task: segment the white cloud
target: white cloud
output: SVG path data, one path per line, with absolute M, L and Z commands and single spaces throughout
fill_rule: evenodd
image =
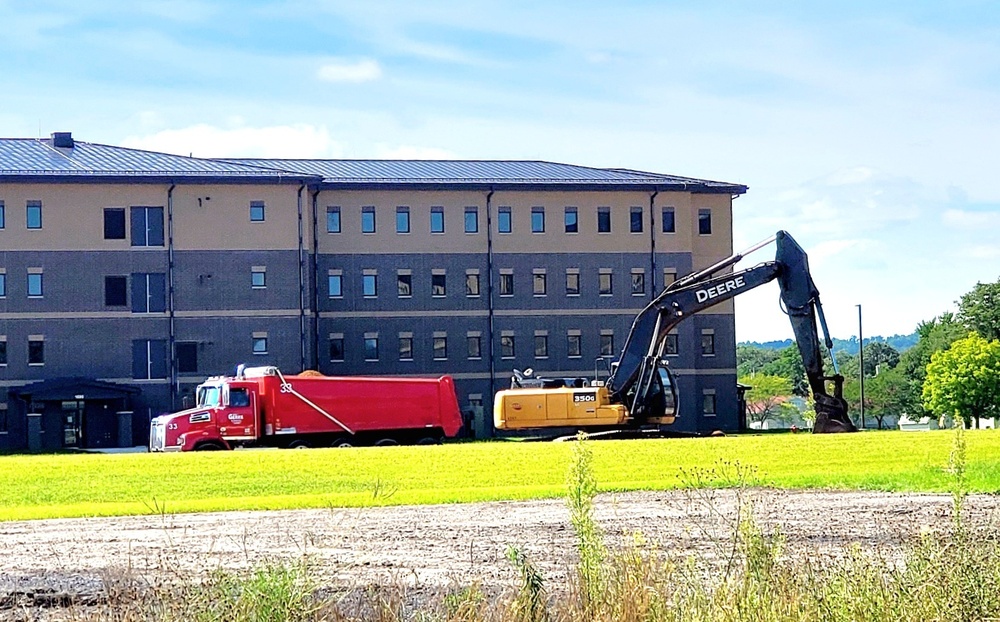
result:
M 318 69 L 317 76 L 320 80 L 328 82 L 347 82 L 358 83 L 378 80 L 382 75 L 382 69 L 377 61 L 370 59 L 363 59 L 353 62 L 342 59 L 336 59 L 328 62 Z
M 958 229 L 971 230 L 979 230 L 988 229 L 995 230 L 1000 229 L 1000 212 L 989 212 L 973 211 L 958 209 L 947 209 L 942 216 L 942 220 L 945 225 Z
M 392 148 L 384 147 L 377 147 L 376 152 L 378 158 L 393 159 L 424 160 L 441 160 L 456 159 L 456 155 L 452 152 L 448 150 L 434 147 L 424 147 L 404 145 L 400 145 Z
M 199 157 L 251 157 L 274 158 L 328 158 L 343 157 L 343 146 L 331 138 L 326 127 L 301 124 L 264 127 L 240 127 L 222 128 L 204 124 L 199 124 L 184 128 L 164 130 L 152 134 L 128 137 L 121 142 L 122 146 Z

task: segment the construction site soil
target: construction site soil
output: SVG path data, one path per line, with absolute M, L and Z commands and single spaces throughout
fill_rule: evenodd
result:
M 565 585 L 577 559 L 574 536 L 565 499 L 539 501 L 260 512 L 237 512 L 32 521 L 0 523 L 0 619 L 56 619 L 66 607 L 102 603 L 109 578 L 126 576 L 153 585 L 198 581 L 218 569 L 242 570 L 277 561 L 306 561 L 318 584 L 329 590 L 367 589 L 371 586 L 397 586 L 412 594 L 429 594 L 475 583 L 501 588 L 517 586 L 518 573 L 506 556 L 507 547 L 516 546 L 542 571 L 548 585 Z M 892 559 L 923 530 L 948 530 L 952 520 L 951 495 L 741 489 L 603 494 L 595 499 L 594 516 L 605 533 L 610 549 L 632 540 L 637 532 L 669 557 L 694 558 L 708 570 L 731 549 L 738 507 L 752 507 L 758 525 L 766 532 L 781 531 L 787 555 L 822 563 L 844 555 L 852 543 Z M 965 503 L 965 524 L 992 529 L 997 515 L 998 496 L 974 494 Z

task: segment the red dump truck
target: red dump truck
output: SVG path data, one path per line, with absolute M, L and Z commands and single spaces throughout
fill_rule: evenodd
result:
M 299 448 L 328 446 L 341 447 L 361 445 L 432 444 L 457 435 L 463 423 L 452 378 L 378 377 L 329 377 L 313 372 L 286 376 L 276 367 L 239 367 L 235 376 L 210 378 L 196 388 L 196 407 L 179 412 L 158 416 L 151 421 L 149 447 L 151 451 L 223 450 L 243 446 L 261 446 Z

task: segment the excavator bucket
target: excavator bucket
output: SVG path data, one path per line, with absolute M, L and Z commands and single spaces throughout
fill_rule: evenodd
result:
M 833 433 L 856 432 L 857 428 L 851 420 L 848 414 L 848 405 L 842 396 L 844 378 L 838 374 L 832 377 L 827 377 L 823 380 L 832 380 L 834 384 L 834 396 L 816 390 L 814 394 L 816 417 L 813 428 L 813 433 Z

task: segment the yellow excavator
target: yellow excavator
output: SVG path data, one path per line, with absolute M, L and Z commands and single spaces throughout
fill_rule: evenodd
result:
M 661 353 L 667 334 L 682 321 L 694 314 L 773 280 L 778 280 L 784 308 L 790 320 L 815 404 L 816 417 L 813 433 L 856 432 L 842 394 L 844 380 L 833 357 L 834 375 L 825 376 L 818 327 L 822 327 L 826 348 L 833 347 L 817 291 L 809 271 L 807 255 L 786 231 L 778 231 L 775 235 L 700 271 L 688 275 L 669 285 L 636 316 L 618 360 L 611 365 L 611 376 L 603 383 L 582 378 L 548 378 L 536 376 L 531 370 L 514 370 L 510 388 L 496 393 L 494 405 L 494 426 L 500 430 L 525 430 L 551 428 L 573 428 L 586 431 L 645 428 L 672 424 L 676 416 L 678 399 L 673 375 Z M 738 272 L 718 274 L 771 242 L 777 243 L 775 259 Z M 833 394 L 828 393 L 827 382 L 833 382 Z

